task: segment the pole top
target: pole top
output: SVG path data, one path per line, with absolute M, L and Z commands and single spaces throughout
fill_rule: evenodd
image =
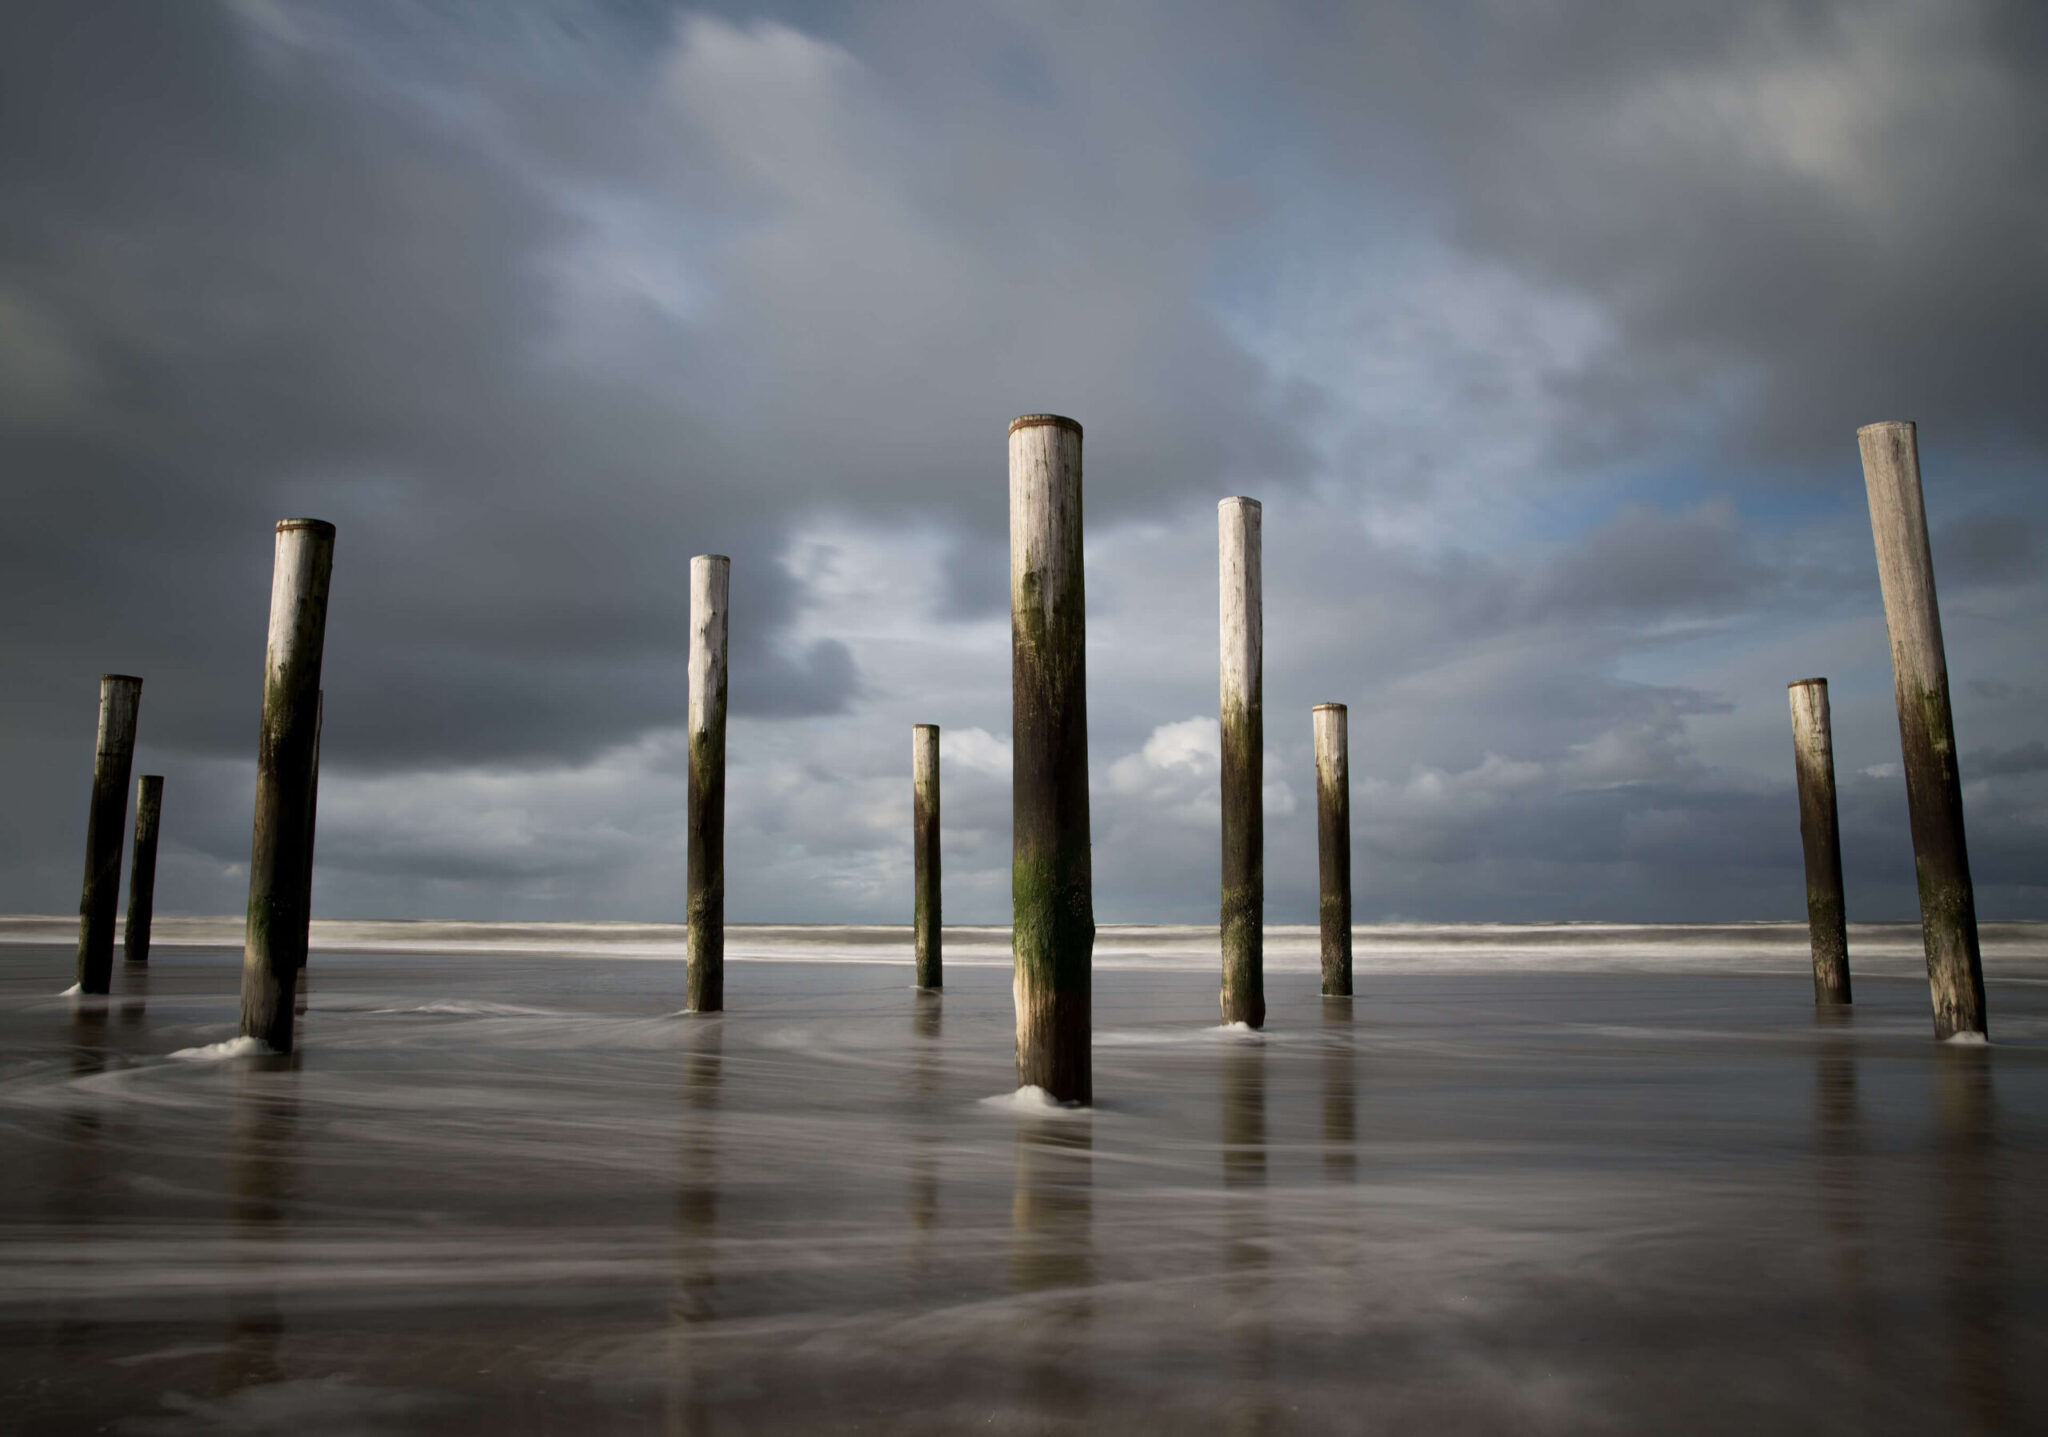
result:
M 1912 431 L 1916 429 L 1915 421 L 1907 420 L 1888 420 L 1875 422 L 1858 427 L 1858 436 L 1884 431 L 1893 430 Z
M 113 683 L 140 686 L 144 680 L 138 676 L 115 673 L 108 673 L 101 676 L 102 683 Z
M 1826 687 L 1828 680 L 1824 677 L 1814 677 L 1794 681 L 1788 684 L 1788 688 L 1794 688 L 1812 686 Z
M 1315 704 L 1312 711 L 1332 711 L 1342 713 L 1347 712 L 1347 707 L 1344 703 L 1328 702 Z
M 1263 509 L 1260 500 L 1246 496 L 1230 496 L 1219 501 L 1219 509 L 1233 505 L 1239 505 L 1248 506 L 1254 509 Z
M 913 725 L 914 730 L 919 731 L 929 730 L 935 733 L 939 731 L 940 726 L 936 724 L 926 723 L 917 723 Z
M 692 557 L 691 563 L 706 562 L 723 563 L 729 565 L 731 561 L 729 556 L 721 554 L 700 554 Z
M 335 526 L 330 522 L 314 518 L 301 517 L 281 520 L 276 525 L 276 531 L 281 534 L 289 531 L 306 530 L 331 538 L 336 534 Z
M 1013 419 L 1009 426 L 1009 433 L 1014 434 L 1021 429 L 1040 427 L 1054 427 L 1068 429 L 1078 438 L 1084 434 L 1080 422 L 1067 417 L 1051 414 L 1026 414 Z

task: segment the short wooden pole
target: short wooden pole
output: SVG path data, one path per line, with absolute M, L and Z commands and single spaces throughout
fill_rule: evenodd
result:
M 1846 937 L 1845 908 L 1827 682 L 1823 677 L 1794 682 L 1789 686 L 1815 997 L 1817 1004 L 1847 1004 L 1852 1001 Z
M 1019 1086 L 1036 1086 L 1061 1102 L 1092 1102 L 1092 894 L 1087 745 L 1082 500 L 1082 428 L 1070 418 L 1029 414 L 1012 421 L 1009 432 L 1010 583 L 1013 647 L 1013 991 L 1016 1020 L 1016 1067 Z
M 1262 1028 L 1266 1012 L 1263 990 L 1263 785 L 1261 503 L 1253 499 L 1232 496 L 1219 503 L 1221 819 L 1221 879 L 1222 1021 Z
M 1350 796 L 1348 774 L 1348 711 L 1344 704 L 1324 703 L 1313 708 L 1312 719 L 1317 787 L 1317 816 L 1319 845 L 1321 993 L 1327 997 L 1351 997 L 1353 990 L 1351 842 Z
M 153 895 L 164 779 L 159 775 L 143 775 L 137 781 L 136 814 L 127 917 L 123 936 L 125 962 L 147 963 L 153 914 Z
M 1987 1021 L 1973 889 L 1968 860 L 1950 696 L 1913 422 L 1887 422 L 1864 426 L 1858 432 L 1890 643 L 1935 1032 L 1940 1040 L 1963 1034 L 1986 1035 Z
M 130 675 L 108 674 L 101 679 L 94 775 L 87 830 L 86 858 L 80 905 L 80 928 L 75 981 L 83 994 L 107 994 L 110 989 L 129 778 L 132 770 L 142 679 Z
M 943 986 L 940 824 L 941 820 L 939 726 L 919 723 L 913 727 L 914 938 L 917 988 L 938 989 Z
M 294 992 L 305 958 L 309 867 L 305 849 L 310 830 L 308 817 L 335 526 L 316 519 L 288 519 L 277 524 L 259 747 L 243 975 L 240 1032 L 283 1053 L 293 1044 Z
M 691 560 L 691 595 L 688 728 L 689 743 L 687 897 L 687 1012 L 702 1013 L 723 1011 L 723 855 L 726 751 L 728 618 L 730 559 L 722 555 L 698 555 Z

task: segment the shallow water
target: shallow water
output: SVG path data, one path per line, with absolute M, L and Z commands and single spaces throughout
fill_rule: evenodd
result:
M 1990 1048 L 1934 1045 L 1924 982 L 1857 973 L 1859 1005 L 1844 1024 L 1817 1023 L 1803 975 L 1486 970 L 1469 957 L 1361 974 L 1357 1000 L 1324 1002 L 1307 975 L 1276 974 L 1264 1036 L 1217 1032 L 1213 973 L 1140 961 L 1097 973 L 1094 1114 L 1034 1114 L 1011 1102 L 1008 973 L 962 963 L 942 999 L 910 992 L 907 964 L 803 961 L 800 936 L 767 961 L 730 964 L 724 1017 L 682 1018 L 677 964 L 504 952 L 315 955 L 299 1052 L 289 1059 L 171 1057 L 233 1036 L 238 953 L 168 947 L 106 1000 L 68 999 L 69 952 L 31 944 L 0 951 L 0 1404 L 9 1432 L 585 1432 L 2027 1431 L 2048 1427 L 2048 995 L 2035 953 L 1993 969 Z

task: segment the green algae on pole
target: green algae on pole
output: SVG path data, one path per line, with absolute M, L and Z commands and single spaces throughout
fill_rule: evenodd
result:
M 940 824 L 941 820 L 939 726 L 920 723 L 913 728 L 914 937 L 916 986 L 921 989 L 938 989 L 943 986 Z
M 87 830 L 86 857 L 80 904 L 80 925 L 75 982 L 83 994 L 107 994 L 110 988 L 129 777 L 132 769 L 142 679 L 130 675 L 110 674 L 102 676 L 93 782 Z
M 1263 810 L 1261 505 L 1257 500 L 1233 496 L 1219 502 L 1221 821 L 1220 925 L 1222 964 L 1221 1021 L 1262 1028 L 1265 1016 L 1263 985 Z
M 294 991 L 305 960 L 310 869 L 307 857 L 311 771 L 316 751 L 325 627 L 336 530 L 329 522 L 300 518 L 277 524 L 257 773 L 239 1032 L 283 1053 L 293 1047 Z
M 1012 421 L 1009 431 L 1009 518 L 1013 669 L 1013 991 L 1016 1021 L 1016 1067 L 1019 1086 L 1035 1086 L 1062 1103 L 1092 1102 L 1092 948 L 1094 939 L 1087 755 L 1081 426 L 1070 418 L 1029 414 Z
M 1351 844 L 1348 768 L 1348 713 L 1344 704 L 1317 704 L 1312 712 L 1316 780 L 1319 863 L 1321 991 L 1324 997 L 1351 997 L 1353 990 Z
M 1811 678 L 1789 684 L 1815 998 L 1817 1004 L 1847 1004 L 1852 1001 L 1846 937 L 1844 895 L 1827 679 Z
M 691 561 L 691 591 L 688 722 L 689 755 L 687 837 L 687 1012 L 703 1013 L 723 1011 L 723 861 L 727 696 L 727 629 L 730 559 L 722 555 L 697 555 Z
M 127 917 L 123 935 L 125 962 L 145 963 L 148 958 L 153 912 L 153 890 L 156 867 L 163 783 L 161 775 L 143 775 L 137 781 L 135 829 Z
M 1913 422 L 1896 421 L 1865 425 L 1858 432 L 1890 644 L 1934 1026 L 1937 1038 L 1987 1034 L 1987 1021 L 1973 888 L 1969 867 L 1948 681 Z

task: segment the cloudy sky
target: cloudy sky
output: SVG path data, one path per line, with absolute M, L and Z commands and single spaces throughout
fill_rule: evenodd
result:
M 128 4 L 11 0 L 0 25 L 0 910 L 64 912 L 76 904 L 100 672 L 144 674 L 139 769 L 168 775 L 158 911 L 227 914 L 243 907 L 273 522 L 296 514 L 337 523 L 316 909 L 324 915 L 677 919 L 682 914 L 687 567 L 695 552 L 733 555 L 728 914 L 739 921 L 908 918 L 910 724 L 943 725 L 949 919 L 1006 918 L 1009 786 L 1004 431 L 1013 414 L 1056 410 L 1085 424 L 1096 906 L 1102 920 L 1213 919 L 1217 884 L 1215 501 L 1244 492 L 1265 502 L 1268 918 L 1314 918 L 1311 704 L 1350 703 L 1360 918 L 1793 918 L 1803 911 L 1785 683 L 1831 678 L 1852 917 L 1915 913 L 1887 650 L 1853 430 L 1878 418 L 1919 420 L 1981 909 L 1989 917 L 2048 912 L 2048 585 L 2040 562 L 2048 525 L 2048 9 L 2032 1 L 1311 4 L 883 2 L 683 7 L 618 0 Z

